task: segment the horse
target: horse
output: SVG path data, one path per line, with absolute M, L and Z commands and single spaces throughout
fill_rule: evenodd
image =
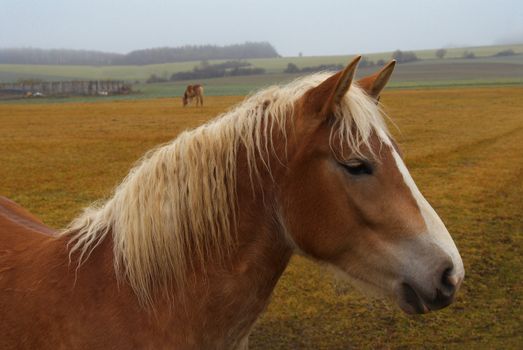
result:
M 394 70 L 394 60 L 371 76 L 354 80 L 359 55 L 339 73 L 314 73 L 283 86 L 273 86 L 254 94 L 227 112 L 197 128 L 182 132 L 176 139 L 146 154 L 106 201 L 89 206 L 62 231 L 51 230 L 18 205 L 6 200 L 0 201 L 0 307 L 2 311 L 0 348 L 162 348 L 191 349 L 246 349 L 252 327 L 269 302 L 272 291 L 294 253 L 335 268 L 363 292 L 388 299 L 408 314 L 424 314 L 452 304 L 465 276 L 462 259 L 444 223 L 418 189 L 403 160 L 401 150 L 386 127 L 378 98 Z
M 188 105 L 188 104 L 192 102 L 193 98 L 196 98 L 196 106 L 201 105 L 199 106 L 203 106 L 203 88 L 201 85 L 197 84 L 195 85 L 189 85 L 187 86 L 182 99 L 183 105 L 184 107 Z

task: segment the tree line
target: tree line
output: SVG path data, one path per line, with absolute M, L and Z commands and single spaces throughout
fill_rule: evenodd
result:
M 194 67 L 192 71 L 188 71 L 173 73 L 169 78 L 165 73 L 162 77 L 152 73 L 145 83 L 153 83 L 174 81 L 215 78 L 229 76 L 239 76 L 252 75 L 265 74 L 265 69 L 262 68 L 252 67 L 250 63 L 243 61 L 228 61 L 217 64 L 209 64 L 208 61 L 202 61 L 199 65 Z
M 323 64 L 315 66 L 310 66 L 299 68 L 295 63 L 289 63 L 283 73 L 295 74 L 302 73 L 311 73 L 325 71 L 337 71 L 342 70 L 345 66 L 342 64 Z M 359 68 L 372 67 L 376 65 L 376 64 L 383 65 L 385 62 L 381 60 L 377 63 L 368 59 L 367 57 L 362 57 L 358 65 Z
M 100 51 L 57 49 L 19 48 L 12 48 L 0 49 L 0 64 L 31 64 L 54 65 L 137 65 L 158 64 L 175 62 L 226 59 L 236 60 L 258 58 L 270 58 L 279 57 L 278 53 L 270 43 L 266 42 L 245 42 L 247 43 L 222 46 L 212 45 L 188 45 L 181 47 L 166 47 L 137 50 L 124 54 L 102 52 Z

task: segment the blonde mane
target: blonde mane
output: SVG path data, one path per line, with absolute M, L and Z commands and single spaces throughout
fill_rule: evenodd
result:
M 287 85 L 270 87 L 251 96 L 228 112 L 195 129 L 181 133 L 176 139 L 148 153 L 130 172 L 105 203 L 89 207 L 61 233 L 70 236 L 71 254 L 78 253 L 80 265 L 107 235 L 111 235 L 114 243 L 114 260 L 116 275 L 127 280 L 141 301 L 146 304 L 151 302 L 156 292 L 167 286 L 172 286 L 180 290 L 186 285 L 189 271 L 196 266 L 202 266 L 210 255 L 219 259 L 226 257 L 235 245 L 236 206 L 235 208 L 237 155 L 240 148 L 246 151 L 247 166 L 251 174 L 259 174 L 257 164 L 264 164 L 270 172 L 270 166 L 266 160 L 270 152 L 274 152 L 273 135 L 280 130 L 285 140 L 292 126 L 295 102 L 308 90 L 318 85 L 329 77 L 330 73 L 319 73 L 299 79 Z M 331 137 L 347 143 L 351 149 L 357 150 L 366 143 L 374 129 L 383 140 L 387 132 L 379 107 L 362 89 L 353 84 L 336 113 L 336 120 Z M 282 160 L 286 156 L 276 155 Z

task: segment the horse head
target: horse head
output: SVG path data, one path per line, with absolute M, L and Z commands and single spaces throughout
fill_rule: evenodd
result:
M 289 239 L 297 252 L 336 267 L 357 286 L 369 292 L 394 299 L 403 311 L 410 313 L 423 313 L 445 307 L 451 303 L 464 277 L 464 267 L 459 253 L 444 223 L 418 189 L 403 160 L 398 146 L 388 132 L 381 116 L 378 102 L 381 91 L 387 83 L 395 65 L 394 60 L 376 74 L 353 83 L 359 56 L 344 69 L 306 92 L 295 104 L 295 135 L 289 142 L 291 154 L 280 192 L 282 215 Z

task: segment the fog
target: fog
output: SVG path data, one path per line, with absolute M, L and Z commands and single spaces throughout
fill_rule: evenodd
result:
M 224 45 L 249 41 L 269 41 L 283 56 L 316 55 L 367 53 L 398 49 L 407 50 L 442 47 L 487 45 L 510 42 L 523 42 L 523 1 L 519 0 L 459 0 L 427 1 L 421 0 L 325 1 L 239 0 L 202 0 L 198 1 L 154 0 L 141 1 L 135 0 L 0 0 L 0 47 L 27 47 L 84 49 L 124 53 L 137 49 L 154 47 L 208 44 Z

